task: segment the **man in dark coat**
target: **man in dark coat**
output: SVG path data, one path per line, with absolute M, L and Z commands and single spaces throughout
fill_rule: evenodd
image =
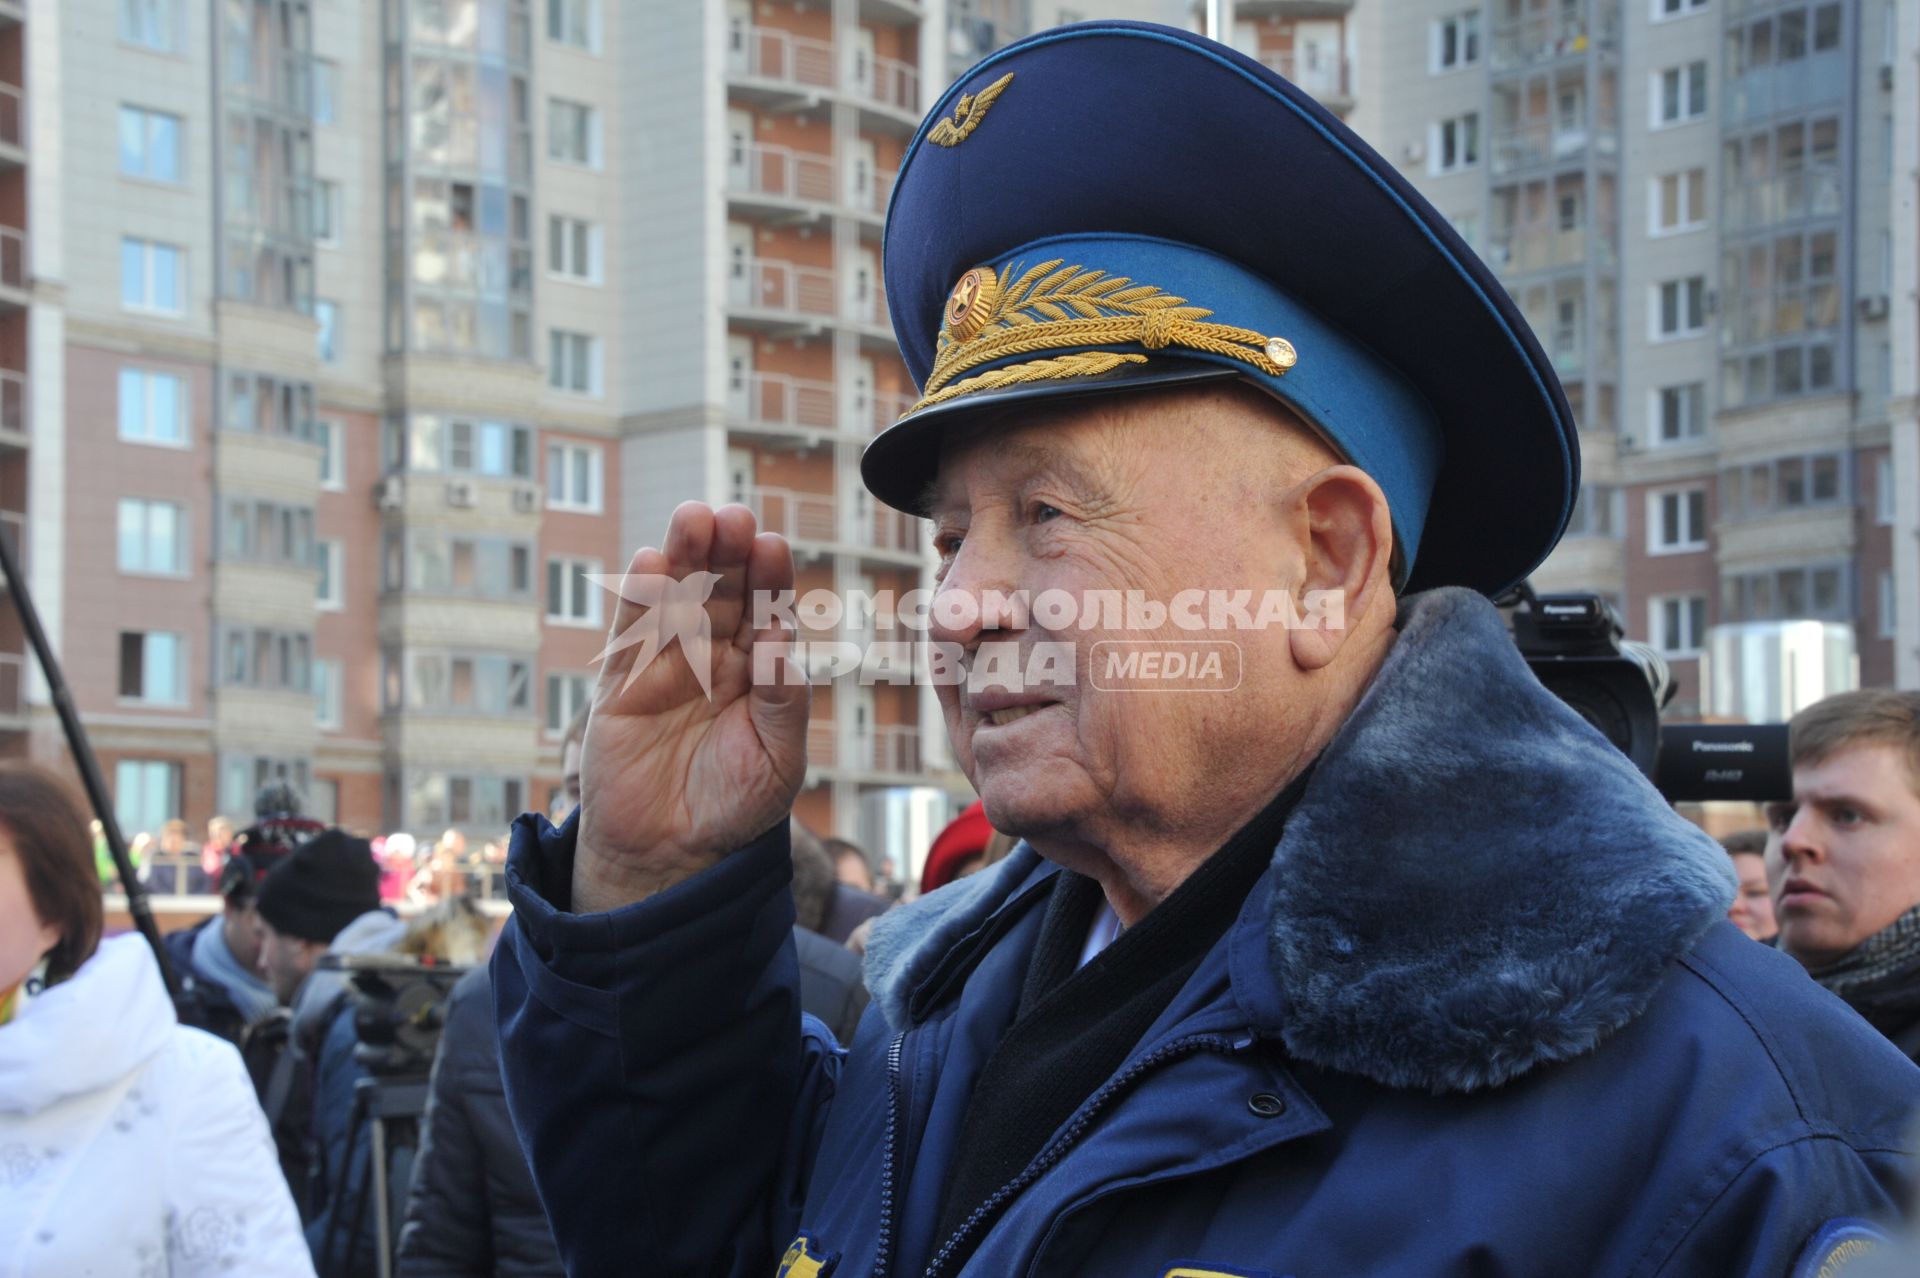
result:
M 954 754 L 995 826 L 1025 840 L 1006 860 L 877 920 L 866 957 L 874 1005 L 845 1047 L 796 1009 L 787 816 L 805 778 L 809 693 L 772 602 L 795 586 L 792 554 L 743 508 L 686 503 L 631 562 L 583 751 L 581 808 L 561 829 L 522 819 L 507 870 L 515 910 L 493 960 L 508 1098 L 569 1270 L 752 1278 L 1454 1275 L 1812 1275 L 1877 1246 L 1906 1191 L 1920 1072 L 1796 968 L 1725 921 L 1734 881 L 1719 846 L 1674 814 L 1628 760 L 1528 673 L 1491 602 L 1551 551 L 1579 492 L 1579 437 L 1551 364 L 1499 282 L 1397 171 L 1309 98 L 1249 57 L 1174 29 L 1101 21 L 1049 31 L 995 53 L 943 96 L 902 161 L 883 245 L 889 308 L 922 400 L 867 446 L 861 475 L 881 501 L 929 518 L 938 564 L 927 655 Z

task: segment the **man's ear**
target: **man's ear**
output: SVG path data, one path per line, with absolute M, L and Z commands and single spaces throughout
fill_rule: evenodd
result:
M 1303 622 L 1289 633 L 1292 655 L 1301 670 L 1317 670 L 1330 664 L 1361 621 L 1384 597 L 1390 601 L 1389 565 L 1394 544 L 1387 500 L 1375 480 L 1353 465 L 1338 465 L 1312 475 L 1287 495 L 1291 519 L 1300 534 L 1301 574 L 1294 605 Z

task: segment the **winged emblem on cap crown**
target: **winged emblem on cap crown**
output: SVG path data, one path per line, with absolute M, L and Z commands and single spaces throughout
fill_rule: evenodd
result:
M 927 135 L 930 142 L 943 147 L 956 147 L 975 131 L 994 102 L 1014 78 L 1014 73 L 1010 72 L 977 93 L 962 96 L 957 102 L 952 120 L 942 118 Z

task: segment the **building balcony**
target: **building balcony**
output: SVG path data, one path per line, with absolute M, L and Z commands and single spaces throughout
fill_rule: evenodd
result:
M 835 723 L 815 723 L 808 726 L 808 763 L 811 768 L 833 771 L 876 780 L 903 778 L 921 779 L 925 772 L 919 728 L 909 726 L 876 727 L 867 734 L 842 743 Z
M 1515 20 L 1494 23 L 1489 44 L 1489 66 L 1496 76 L 1504 72 L 1531 69 L 1580 58 L 1594 52 L 1611 55 L 1619 48 L 1619 8 L 1604 7 L 1597 25 L 1589 22 L 1584 15 L 1542 12 Z
M 809 220 L 814 214 L 803 211 L 796 217 L 796 205 L 826 205 L 837 201 L 832 157 L 773 145 L 749 145 L 727 169 L 727 189 L 733 204 L 782 220 Z
M 1593 159 L 1613 159 L 1619 151 L 1618 122 L 1616 117 L 1605 116 L 1592 125 L 1563 126 L 1541 121 L 1496 131 L 1491 138 L 1491 172 L 1497 179 L 1533 170 L 1578 167 Z
M 745 503 L 752 509 L 762 530 L 779 533 L 798 547 L 819 554 L 843 552 L 878 558 L 890 564 L 917 564 L 922 560 L 925 541 L 919 520 L 875 503 L 863 519 L 849 510 L 844 521 L 839 503 L 830 495 L 756 485 L 745 494 Z
M 1253 55 L 1264 65 L 1277 72 L 1333 111 L 1341 113 L 1351 109 L 1353 102 L 1351 64 L 1345 56 L 1332 57 L 1310 49 L 1304 57 L 1297 51 L 1268 51 Z M 1246 7 L 1243 3 L 1235 11 L 1245 16 Z
M 16 85 L 0 83 L 0 172 L 10 171 L 24 166 L 27 158 L 27 142 L 24 124 L 24 97 L 22 89 Z
M 1344 16 L 1352 11 L 1355 0 L 1237 0 L 1233 7 L 1235 18 L 1242 20 L 1275 17 L 1298 19 L 1331 18 Z M 1194 12 L 1199 13 L 1205 6 L 1196 3 Z
M 891 426 L 909 411 L 917 401 L 913 395 L 874 395 L 871 401 L 871 432 L 877 434 Z
M 749 373 L 731 392 L 728 414 L 736 430 L 741 434 L 769 436 L 787 441 L 798 437 L 809 443 L 817 441 L 822 435 L 842 430 L 838 415 L 838 395 L 833 384 L 777 374 Z
M 1840 173 L 1836 167 L 1824 166 L 1816 169 L 1778 174 L 1773 177 L 1730 183 L 1724 195 L 1721 214 L 1723 232 L 1731 234 L 1770 230 L 1782 224 L 1812 219 L 1839 218 L 1843 208 Z
M 909 127 L 917 128 L 921 115 L 918 69 L 912 64 L 889 58 L 874 58 L 863 74 L 858 67 L 847 78 L 845 90 L 865 112 L 879 114 L 895 125 L 906 123 Z
M 859 17 L 862 22 L 886 26 L 902 26 L 918 22 L 924 17 L 924 9 L 919 0 L 859 0 Z
M 730 311 L 739 319 L 776 333 L 815 331 L 839 317 L 840 306 L 834 271 L 823 268 L 798 266 L 788 262 L 750 259 L 734 263 L 729 280 L 728 299 Z
M 1618 265 L 1617 227 L 1610 222 L 1590 227 L 1584 224 L 1564 229 L 1524 228 L 1490 236 L 1485 258 L 1503 277 L 1584 267 L 1590 263 L 1610 272 Z
M 920 121 L 919 75 L 916 66 L 899 60 L 877 57 L 843 68 L 831 42 L 797 36 L 774 28 L 752 27 L 737 35 L 738 45 L 729 49 L 726 65 L 729 81 L 739 96 L 772 111 L 798 111 L 816 108 L 827 94 L 845 97 L 861 109 L 863 128 L 877 122 L 891 132 L 912 131 Z

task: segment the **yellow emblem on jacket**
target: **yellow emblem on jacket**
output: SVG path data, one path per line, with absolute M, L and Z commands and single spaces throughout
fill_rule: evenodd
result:
M 1010 72 L 977 93 L 962 96 L 957 102 L 953 119 L 941 119 L 926 136 L 929 142 L 944 147 L 956 147 L 975 131 L 994 102 L 1015 76 Z
M 791 1243 L 783 1255 L 775 1272 L 775 1278 L 829 1278 L 839 1259 L 839 1254 L 826 1251 L 812 1235 L 803 1231 Z

